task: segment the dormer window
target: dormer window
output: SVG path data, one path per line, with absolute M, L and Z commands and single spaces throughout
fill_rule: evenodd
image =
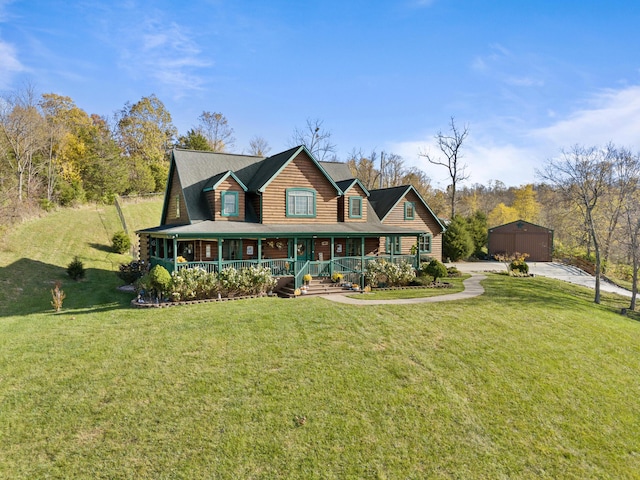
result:
M 362 218 L 362 197 L 358 196 L 349 197 L 349 218 Z
M 239 216 L 238 199 L 238 192 L 221 192 L 221 205 L 222 203 L 221 212 L 221 216 L 230 217 Z
M 415 206 L 414 202 L 405 202 L 404 207 L 404 216 L 405 220 L 414 220 L 415 218 Z
M 316 216 L 316 194 L 315 190 L 302 188 L 290 188 L 286 190 L 286 217 L 310 217 L 312 218 Z

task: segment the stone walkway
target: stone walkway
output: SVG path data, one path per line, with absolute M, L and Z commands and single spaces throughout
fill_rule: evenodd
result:
M 459 300 L 476 297 L 484 293 L 484 289 L 480 283 L 487 276 L 473 273 L 471 277 L 463 281 L 464 290 L 461 292 L 430 297 L 405 299 L 385 300 L 367 300 L 364 298 L 359 298 L 361 294 L 357 296 L 353 292 L 324 295 L 320 295 L 320 297 L 334 302 L 353 305 L 385 305 L 389 304 L 398 305 L 407 304 L 430 303 Z

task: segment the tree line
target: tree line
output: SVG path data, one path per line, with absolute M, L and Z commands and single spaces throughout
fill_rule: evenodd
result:
M 580 255 L 593 260 L 599 275 L 615 262 L 627 265 L 633 281 L 637 282 L 640 218 L 638 154 L 613 144 L 589 147 L 575 146 L 548 160 L 537 173 L 539 183 L 508 187 L 497 179 L 486 184 L 470 184 L 463 155 L 469 127 L 457 125 L 452 116 L 446 131 L 435 134 L 437 153 L 416 152 L 437 170 L 443 169 L 450 179 L 445 189 L 433 188 L 429 175 L 422 169 L 408 165 L 399 154 L 355 148 L 343 159 L 337 157 L 331 133 L 319 119 L 308 119 L 305 125 L 295 128 L 289 140 L 289 146 L 305 145 L 318 160 L 343 161 L 368 190 L 410 184 L 421 194 L 434 213 L 448 222 L 451 232 L 464 230 L 461 256 L 482 256 L 486 251 L 486 231 L 490 227 L 522 219 L 554 230 L 556 254 Z M 236 152 L 234 131 L 223 113 L 203 111 L 192 128 L 181 134 L 173 124 L 171 115 L 159 98 L 153 94 L 134 103 L 127 103 L 110 117 L 86 113 L 71 98 L 53 93 L 39 95 L 28 85 L 0 97 L 0 226 L 36 211 L 85 202 L 112 202 L 115 195 L 134 195 L 164 191 L 169 167 L 168 152 L 174 147 L 221 152 Z M 241 153 L 267 156 L 271 149 L 264 138 L 255 135 Z

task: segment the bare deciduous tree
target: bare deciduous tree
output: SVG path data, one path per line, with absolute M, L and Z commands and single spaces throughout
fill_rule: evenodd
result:
M 457 188 L 460 183 L 469 178 L 469 174 L 465 172 L 467 166 L 461 162 L 462 156 L 461 150 L 464 142 L 468 135 L 468 127 L 464 126 L 461 130 L 456 126 L 454 117 L 450 118 L 450 134 L 445 134 L 440 131 L 435 137 L 439 150 L 444 157 L 433 155 L 426 151 L 420 152 L 419 156 L 426 158 L 431 164 L 443 166 L 447 169 L 451 183 L 448 189 L 450 195 L 451 207 L 451 218 L 455 217 L 456 209 L 456 198 Z
M 235 139 L 233 136 L 233 129 L 229 126 L 227 118 L 221 113 L 204 111 L 198 118 L 200 122 L 196 130 L 203 134 L 209 143 L 212 152 L 228 152 L 234 145 Z
M 323 121 L 319 119 L 306 119 L 306 126 L 300 129 L 296 127 L 292 136 L 290 143 L 291 148 L 303 144 L 315 158 L 320 161 L 325 160 L 331 160 L 335 159 L 336 144 L 331 143 L 331 132 L 322 128 Z
M 271 151 L 271 147 L 268 144 L 267 140 L 260 136 L 253 136 L 249 142 L 249 154 L 257 156 L 265 156 Z
M 0 99 L 0 142 L 7 145 L 7 149 L 1 149 L 10 167 L 16 174 L 18 185 L 18 199 L 21 203 L 24 197 L 25 175 L 29 176 L 33 173 L 35 156 L 44 144 L 43 135 L 44 121 L 38 109 L 35 92 L 33 85 L 26 85 L 25 87 Z M 27 196 L 29 183 L 27 180 Z
M 602 262 L 602 250 L 601 231 L 597 224 L 596 217 L 596 209 L 601 201 L 610 191 L 614 169 L 611 153 L 608 149 L 603 150 L 595 147 L 586 148 L 582 146 L 576 145 L 569 151 L 563 150 L 561 156 L 547 161 L 544 170 L 536 172 L 539 177 L 555 186 L 562 194 L 566 200 L 576 205 L 582 213 L 585 225 L 593 245 L 595 256 L 595 291 L 594 302 L 599 305 Z

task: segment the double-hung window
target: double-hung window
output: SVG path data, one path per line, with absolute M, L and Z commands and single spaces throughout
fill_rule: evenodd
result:
M 221 192 L 221 204 L 222 202 L 221 215 L 223 216 L 230 217 L 239 215 L 238 200 L 238 192 Z
M 349 197 L 349 218 L 362 218 L 362 197 L 358 196 Z
M 432 245 L 432 235 L 427 233 L 428 234 L 422 234 L 419 238 L 419 252 L 422 253 L 431 253 Z
M 313 189 L 295 188 L 290 188 L 286 190 L 286 217 L 310 217 L 312 218 L 316 216 L 316 193 Z
M 404 207 L 404 216 L 405 220 L 414 220 L 415 218 L 415 206 L 414 202 L 405 202 Z

